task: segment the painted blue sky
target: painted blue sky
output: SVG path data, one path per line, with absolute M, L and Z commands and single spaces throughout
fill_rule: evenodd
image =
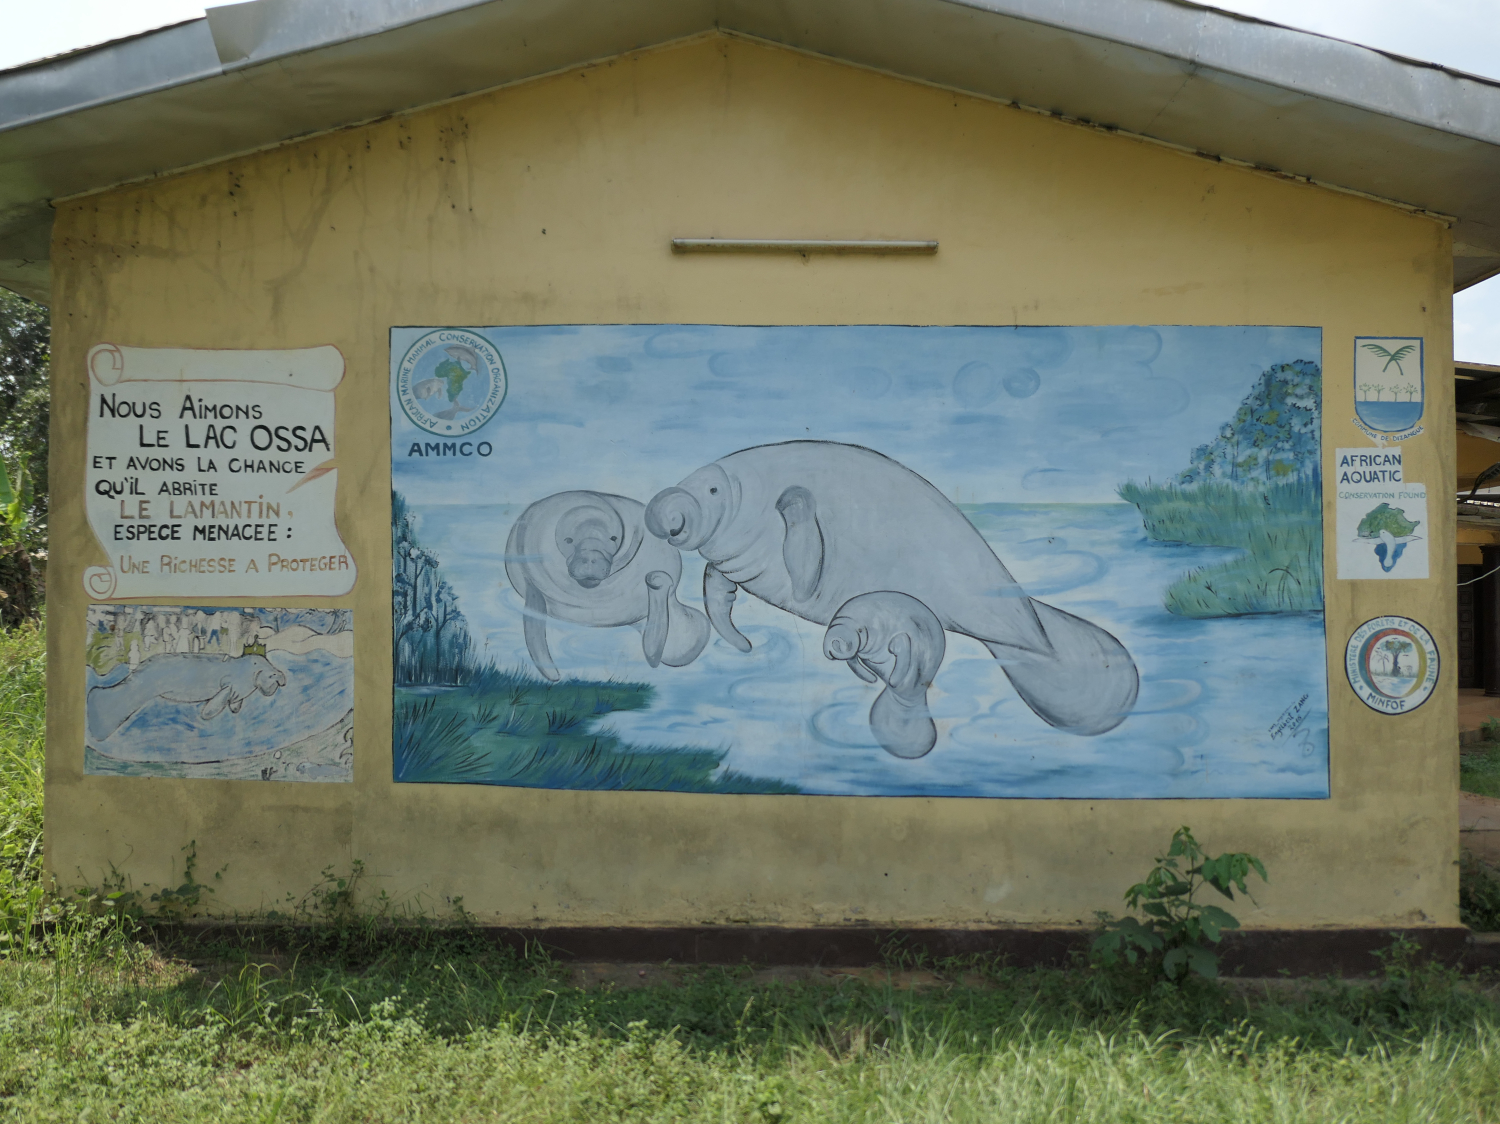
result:
M 394 485 L 416 504 L 526 503 L 556 491 L 575 488 L 612 491 L 645 500 L 707 462 L 748 446 L 807 437 L 862 444 L 892 456 L 925 476 L 957 502 L 1097 502 L 1114 500 L 1116 486 L 1125 479 L 1166 478 L 1186 466 L 1191 450 L 1216 434 L 1265 367 L 1298 359 L 1322 362 L 1319 329 L 1288 327 L 943 327 L 843 326 L 792 327 L 592 325 L 553 327 L 476 327 L 504 357 L 510 388 L 499 413 L 475 437 L 495 446 L 489 459 L 409 458 L 406 450 L 423 436 L 393 407 Z M 393 329 L 392 365 L 430 328 Z

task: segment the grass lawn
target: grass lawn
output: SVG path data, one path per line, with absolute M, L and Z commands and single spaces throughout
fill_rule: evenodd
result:
M 1483 742 L 1460 753 L 1460 786 L 1463 791 L 1493 797 L 1500 797 L 1500 742 Z
M 352 926 L 279 951 L 228 946 L 154 950 L 108 931 L 62 935 L 51 950 L 0 962 L 0 1117 L 21 1120 L 263 1121 L 652 1120 L 775 1121 L 1316 1121 L 1490 1120 L 1500 1099 L 1500 1005 L 1439 973 L 1402 973 L 1368 987 L 1285 987 L 1279 996 L 1208 984 L 1154 995 L 1091 972 L 992 970 L 970 984 L 901 990 L 878 981 L 755 983 L 746 971 L 703 969 L 684 972 L 678 986 L 581 988 L 555 963 L 503 954 L 474 935 L 428 933 L 405 943 Z
M 1125 972 L 1011 969 L 985 962 L 926 965 L 926 987 L 897 987 L 911 972 L 767 979 L 746 969 L 659 969 L 594 986 L 539 950 L 517 957 L 470 929 L 394 924 L 357 912 L 336 884 L 308 898 L 323 924 L 266 933 L 263 940 L 198 942 L 75 908 L 37 941 L 24 923 L 37 904 L 41 787 L 41 633 L 0 633 L 0 843 L 0 1121 L 431 1121 L 882 1121 L 1488 1121 L 1500 1105 L 1500 1006 L 1491 980 L 1466 980 L 1392 956 L 1383 977 L 1357 983 L 1151 985 Z M 908 950 L 892 966 L 913 966 Z

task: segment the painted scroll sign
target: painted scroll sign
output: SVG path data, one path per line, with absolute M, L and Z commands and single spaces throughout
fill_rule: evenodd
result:
M 392 330 L 395 780 L 583 789 L 1049 798 L 1327 797 L 1328 769 L 1320 460 L 1321 333 L 1296 327 L 947 328 L 879 327 L 577 326 Z
M 144 349 L 103 343 L 88 353 L 91 397 L 87 432 L 86 501 L 90 525 L 109 562 L 85 569 L 84 584 L 93 601 L 143 597 L 341 595 L 353 589 L 355 565 L 335 526 L 334 390 L 345 373 L 342 355 L 332 346 L 290 350 Z
M 345 782 L 352 780 L 354 636 L 350 610 L 120 605 L 94 605 L 88 610 L 85 773 L 93 774 L 288 781 Z

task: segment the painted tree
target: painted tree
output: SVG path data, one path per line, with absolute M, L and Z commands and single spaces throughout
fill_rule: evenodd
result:
M 1412 642 L 1398 637 L 1391 637 L 1383 642 L 1382 646 L 1388 654 L 1390 659 L 1390 674 L 1396 677 L 1400 677 L 1404 674 L 1401 663 L 1401 656 L 1408 652 L 1414 651 L 1414 646 Z
M 473 648 L 466 620 L 459 607 L 458 597 L 440 573 L 441 560 L 417 541 L 404 498 L 393 492 L 393 584 L 392 589 L 393 635 L 396 684 L 406 686 L 456 685 L 465 682 L 473 670 Z
M 1193 450 L 1190 466 L 1177 476 L 1177 483 L 1229 482 L 1251 486 L 1269 482 L 1316 478 L 1318 467 L 1321 370 L 1316 363 L 1300 360 L 1269 368 L 1261 374 L 1229 422 L 1212 441 Z

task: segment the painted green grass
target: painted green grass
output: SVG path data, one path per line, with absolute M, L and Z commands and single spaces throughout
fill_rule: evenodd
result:
M 394 778 L 399 782 L 488 784 L 578 790 L 635 790 L 730 793 L 796 793 L 797 786 L 720 769 L 725 751 L 628 745 L 602 721 L 609 713 L 647 708 L 654 690 L 647 684 L 616 681 L 563 680 L 553 684 L 522 671 L 488 668 L 475 673 L 467 686 L 443 690 L 413 689 L 396 691 L 394 731 Z
M 1120 497 L 1138 508 L 1147 537 L 1158 541 L 1236 548 L 1243 552 L 1239 557 L 1192 571 L 1168 587 L 1163 598 L 1166 609 L 1175 614 L 1199 619 L 1264 613 L 1322 611 L 1323 553 L 1320 486 L 1312 481 L 1298 481 L 1259 486 L 1212 483 L 1189 485 L 1127 482 L 1119 490 Z

